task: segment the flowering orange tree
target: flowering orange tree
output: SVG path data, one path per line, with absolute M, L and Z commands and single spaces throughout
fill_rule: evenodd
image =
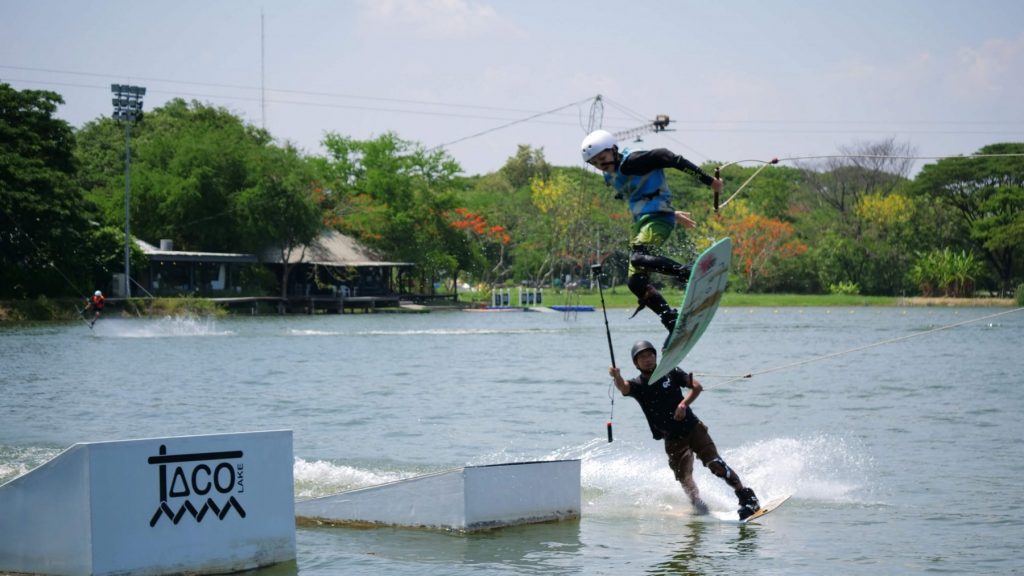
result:
M 459 207 L 454 210 L 455 215 L 450 225 L 457 230 L 464 230 L 478 238 L 494 241 L 507 245 L 510 241 L 510 237 L 505 228 L 499 225 L 490 226 L 482 215 L 472 212 L 465 208 Z
M 449 213 L 449 224 L 453 229 L 464 232 L 471 252 L 480 262 L 481 279 L 489 280 L 488 276 L 502 274 L 504 269 L 505 247 L 511 242 L 511 237 L 506 228 L 500 225 L 490 225 L 484 216 L 459 206 Z M 496 260 L 496 265 L 489 271 L 483 271 L 483 263 Z
M 787 222 L 750 212 L 742 202 L 731 206 L 716 223 L 715 227 L 721 232 L 718 236 L 729 236 L 733 244 L 733 270 L 743 278 L 748 290 L 755 289 L 759 279 L 771 274 L 776 266 L 781 260 L 798 256 L 808 251 L 808 246 L 797 238 L 793 225 Z

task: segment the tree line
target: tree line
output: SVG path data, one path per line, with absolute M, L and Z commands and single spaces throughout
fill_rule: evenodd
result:
M 614 283 L 625 279 L 629 213 L 592 169 L 549 165 L 541 149 L 522 144 L 495 173 L 468 177 L 448 151 L 430 150 L 390 132 L 365 141 L 330 132 L 323 139 L 324 155 L 307 154 L 219 107 L 176 99 L 146 114 L 142 122 L 131 127 L 131 229 L 133 236 L 153 243 L 170 237 L 181 250 L 266 254 L 272 248 L 285 260 L 328 227 L 350 235 L 388 259 L 416 263 L 416 282 L 406 290 L 427 291 L 436 283 L 561 285 L 587 278 L 591 264 L 601 262 Z M 1020 284 L 1024 271 L 1024 157 L 1024 143 L 996 143 L 975 152 L 986 157 L 941 159 L 910 176 L 911 145 L 891 139 L 854 145 L 819 163 L 769 167 L 756 175 L 733 200 L 715 214 L 709 189 L 682 173 L 668 173 L 677 209 L 691 212 L 699 227 L 676 234 L 665 250 L 681 260 L 693 256 L 714 238 L 729 235 L 735 243 L 732 290 L 760 292 L 969 295 L 980 289 L 1003 294 Z M 111 274 L 123 268 L 125 127 L 106 116 L 75 129 L 54 116 L 62 96 L 50 91 L 18 90 L 0 83 L 0 237 L 2 241 L 0 297 L 79 296 L 110 282 Z M 754 174 L 758 167 L 732 166 L 723 171 L 726 199 Z M 266 282 L 268 291 L 285 289 L 284 277 Z M 133 268 L 145 258 L 137 248 L 132 254 Z

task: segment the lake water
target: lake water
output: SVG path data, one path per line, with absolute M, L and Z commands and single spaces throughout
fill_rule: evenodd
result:
M 0 327 L 0 483 L 26 472 L 76 442 L 276 429 L 293 429 L 296 498 L 306 498 L 465 465 L 566 458 L 582 459 L 583 508 L 580 520 L 465 534 L 397 529 L 297 528 L 298 562 L 256 572 L 260 575 L 299 574 L 734 574 L 1024 573 L 1024 448 L 1024 395 L 1020 390 L 1024 350 L 1024 312 L 1007 309 L 866 308 L 722 309 L 683 367 L 696 371 L 707 389 L 694 406 L 728 462 L 763 499 L 791 492 L 793 499 L 758 525 L 746 525 L 693 516 L 634 400 L 615 397 L 613 444 L 604 435 L 610 409 L 607 344 L 601 312 L 576 314 L 435 312 L 431 313 L 232 318 L 214 320 L 105 318 L 91 331 L 83 323 Z M 660 340 L 664 332 L 648 312 L 630 321 L 626 310 L 609 311 L 616 361 L 633 375 L 627 352 L 637 338 Z M 696 479 L 712 509 L 724 515 L 736 502 L 724 484 L 698 465 Z M 890 340 L 894 342 L 775 371 L 771 369 Z M 927 331 L 977 318 L 986 318 L 943 331 Z M 747 373 L 754 377 L 731 382 L 730 377 Z

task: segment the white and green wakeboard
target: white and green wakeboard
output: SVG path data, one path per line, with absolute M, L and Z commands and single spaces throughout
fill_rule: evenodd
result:
M 680 364 L 702 335 L 713 318 L 726 287 L 730 267 L 732 246 L 730 239 L 726 237 L 716 242 L 699 256 L 693 265 L 683 300 L 675 326 L 663 348 L 657 366 L 652 374 L 650 381 L 655 382 Z

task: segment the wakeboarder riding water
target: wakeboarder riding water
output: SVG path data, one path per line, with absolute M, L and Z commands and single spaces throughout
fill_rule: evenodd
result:
M 96 290 L 91 298 L 87 302 L 85 308 L 83 309 L 83 313 L 91 308 L 96 312 L 93 318 L 89 323 L 90 329 L 100 317 L 105 305 L 105 298 L 100 290 Z
M 692 373 L 688 373 L 677 367 L 656 382 L 651 382 L 650 377 L 657 363 L 657 353 L 654 345 L 647 341 L 642 340 L 635 343 L 631 352 L 634 365 L 641 375 L 627 381 L 623 379 L 619 369 L 614 366 L 609 367 L 609 373 L 622 395 L 633 397 L 638 403 L 646 416 L 653 438 L 663 440 L 670 467 L 699 514 L 708 514 L 708 508 L 700 497 L 699 490 L 692 477 L 695 454 L 712 473 L 725 481 L 734 491 L 739 501 L 738 513 L 740 520 L 745 520 L 760 509 L 759 501 L 753 490 L 743 485 L 739 477 L 720 456 L 705 424 L 696 416 L 691 407 L 703 389 L 699 381 L 695 380 Z

